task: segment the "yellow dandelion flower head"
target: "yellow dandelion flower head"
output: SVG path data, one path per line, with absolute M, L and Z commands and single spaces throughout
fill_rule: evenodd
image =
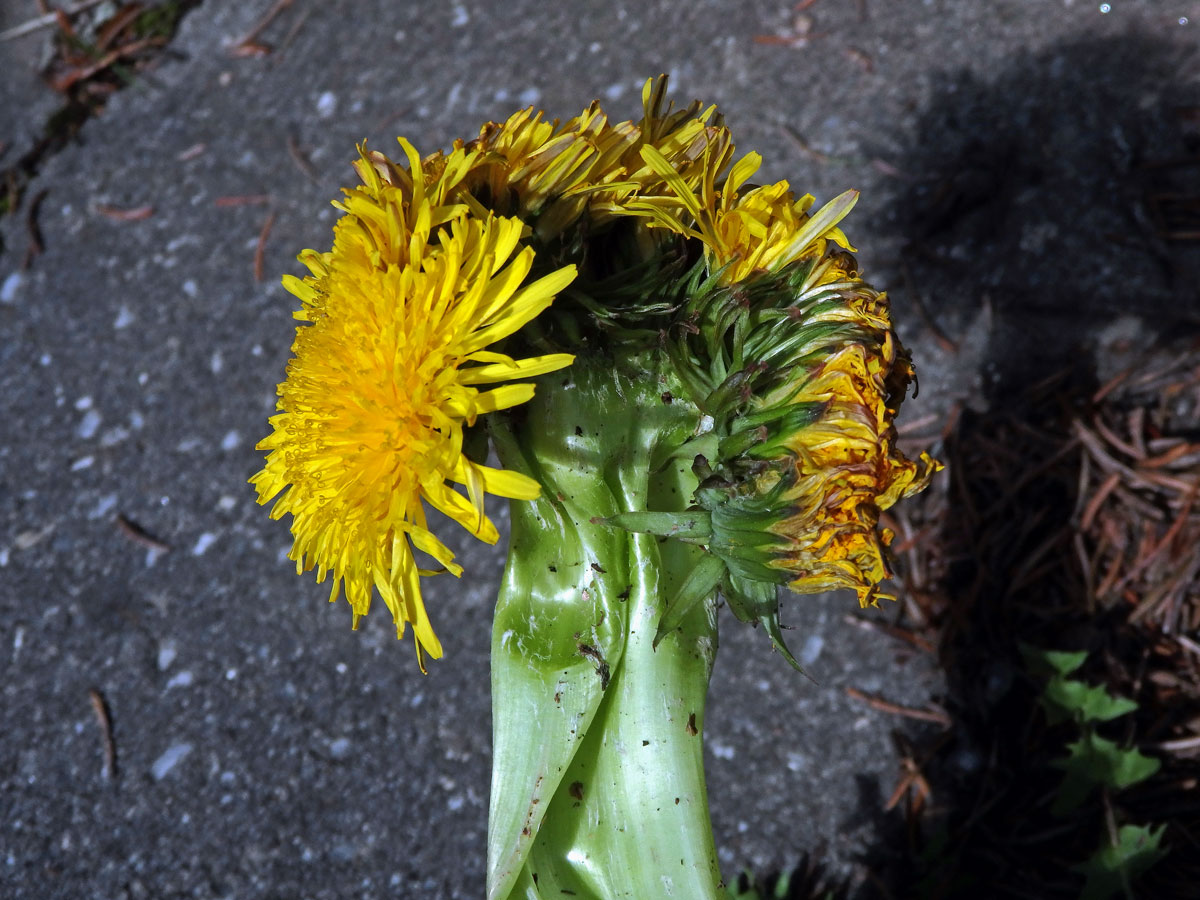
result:
M 529 109 L 518 111 L 502 124 L 487 123 L 469 147 L 482 153 L 481 163 L 473 173 L 471 188 L 478 193 L 484 190 L 498 209 L 510 208 L 526 217 L 539 215 L 552 202 L 594 185 L 611 171 L 624 146 L 634 135 L 630 122 L 611 127 L 598 104 L 594 103 L 580 115 L 564 123 L 543 121 L 542 113 Z M 576 219 L 583 213 L 583 203 L 570 204 Z M 565 227 L 571 222 L 560 212 L 561 226 Z
M 667 196 L 640 196 L 625 207 L 624 214 L 647 217 L 652 225 L 701 242 L 712 269 L 722 269 L 721 280 L 725 284 L 741 283 L 757 275 L 776 272 L 798 261 L 823 257 L 830 242 L 855 252 L 838 224 L 851 210 L 858 199 L 858 191 L 846 191 L 813 213 L 809 212 L 815 199 L 808 194 L 796 201 L 787 180 L 741 191 L 761 164 L 760 154 L 750 153 L 740 159 L 729 171 L 720 190 L 716 181 L 729 158 L 707 149 L 691 182 L 682 177 L 675 164 L 651 145 L 640 149 L 647 165 L 655 171 L 670 190 Z
M 714 106 L 703 107 L 698 101 L 676 111 L 666 99 L 667 78 L 663 77 L 645 82 L 643 89 L 643 117 L 637 124 L 623 123 L 632 130 L 633 138 L 623 145 L 615 168 L 605 169 L 605 176 L 591 192 L 590 214 L 595 222 L 605 222 L 617 217 L 632 215 L 640 205 L 655 206 L 678 215 L 681 201 L 672 190 L 672 182 L 694 193 L 715 172 L 725 168 L 734 150 L 731 134 Z M 647 151 L 660 163 L 656 165 L 646 160 Z M 670 180 L 664 176 L 664 171 L 670 172 Z
M 543 113 L 528 107 L 515 113 L 502 123 L 486 123 L 475 140 L 455 146 L 469 160 L 460 187 L 496 212 L 518 215 L 530 223 L 543 241 L 561 234 L 585 216 L 593 226 L 605 223 L 622 214 L 632 198 L 666 193 L 663 177 L 641 157 L 643 148 L 651 147 L 684 185 L 698 186 L 708 168 L 725 166 L 733 150 L 730 136 L 713 106 L 703 110 L 698 102 L 676 111 L 665 100 L 666 78 L 647 81 L 643 91 L 644 117 L 638 122 L 627 121 L 612 124 L 597 102 L 564 123 L 543 118 Z M 659 201 L 669 207 L 679 202 L 667 195 Z M 427 166 L 439 164 L 436 156 L 426 160 Z
M 284 285 L 300 299 L 299 325 L 270 433 L 257 447 L 269 453 L 264 468 L 252 478 L 261 504 L 273 501 L 272 518 L 292 515 L 293 558 L 299 572 L 316 568 L 318 583 L 332 574 L 331 602 L 343 587 L 357 623 L 377 592 L 393 614 L 399 637 L 412 622 L 419 661 L 443 653 L 422 601 L 419 576 L 444 571 L 462 573 L 451 552 L 427 527 L 425 505 L 446 514 L 475 536 L 491 543 L 499 537 L 482 504 L 485 493 L 530 500 L 538 495 L 537 484 L 525 476 L 479 464 L 463 453 L 464 429 L 482 415 L 526 402 L 533 394 L 532 383 L 501 383 L 557 370 L 573 361 L 566 353 L 517 360 L 489 348 L 536 317 L 576 275 L 571 265 L 526 284 L 535 251 L 522 243 L 529 229 L 519 220 L 476 210 L 450 196 L 472 161 L 463 150 L 422 163 L 410 145 L 401 142 L 410 163 L 407 172 L 379 155 L 362 152 L 357 168 L 364 184 L 345 194 L 331 252 L 300 255 L 312 273 L 303 279 L 287 276 Z M 434 568 L 420 566 L 417 552 L 431 558 Z

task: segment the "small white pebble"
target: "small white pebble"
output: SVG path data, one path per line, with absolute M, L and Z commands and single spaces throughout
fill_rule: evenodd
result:
M 237 430 L 231 430 L 226 433 L 221 442 L 221 448 L 225 451 L 231 451 L 237 448 L 240 443 L 240 436 Z
M 217 507 L 219 511 L 226 512 L 232 511 L 237 506 L 237 500 L 235 497 L 228 495 L 224 495 L 218 500 Z
M 96 436 L 96 432 L 100 429 L 101 415 L 94 409 L 89 409 L 79 421 L 79 425 L 76 428 L 76 434 L 85 439 L 91 438 Z
M 49 525 L 39 530 L 27 530 L 22 532 L 17 535 L 14 541 L 14 545 L 17 550 L 23 551 L 31 548 L 48 536 L 53 531 L 54 525 Z
M 823 649 L 824 640 L 819 634 L 813 634 L 806 639 L 799 655 L 800 661 L 803 665 L 812 665 L 819 657 Z
M 75 472 L 84 470 L 91 467 L 94 463 L 94 456 L 88 455 L 75 460 L 70 467 L 70 471 Z
M 184 687 L 191 686 L 194 680 L 193 673 L 189 670 L 183 670 L 172 677 L 167 683 L 167 688 Z
M 76 433 L 80 438 L 87 439 L 93 438 L 100 426 L 102 418 L 99 412 L 93 409 L 88 409 L 82 418 L 76 429 Z
M 148 383 L 149 377 L 148 373 L 142 371 L 137 377 L 137 381 L 140 386 L 144 386 Z
M 534 87 L 530 87 L 523 91 L 518 96 L 518 102 L 523 106 L 531 106 L 536 104 L 540 99 L 541 95 L 540 90 Z
M 125 427 L 117 426 L 108 430 L 101 436 L 100 443 L 101 447 L 110 447 L 120 443 L 129 437 L 129 432 Z
M 175 641 L 171 639 L 166 639 L 160 643 L 157 655 L 157 663 L 159 671 L 166 671 L 172 664 L 177 656 L 177 645 Z
M 117 316 L 114 321 L 113 325 L 114 329 L 124 329 L 135 321 L 135 317 L 131 311 L 126 306 L 122 305 L 119 309 Z
M 458 795 L 456 794 L 447 799 L 447 806 L 450 811 L 455 812 L 461 809 L 464 804 L 464 799 L 462 795 Z
M 152 765 L 151 769 L 152 775 L 156 781 L 161 781 L 181 761 L 192 752 L 193 746 L 188 743 L 178 743 L 167 749 Z
M 254 344 L 251 349 L 251 355 L 257 357 L 263 355 L 263 347 L 259 344 Z
M 338 662 L 335 666 L 335 670 L 339 675 L 343 675 L 347 673 L 348 668 L 344 662 Z
M 221 352 L 218 350 L 212 354 L 210 361 L 210 368 L 213 374 L 219 374 L 223 368 L 223 357 Z
M 452 27 L 463 27 L 469 22 L 470 18 L 469 12 L 465 6 L 461 5 L 455 5 L 453 9 L 453 15 L 450 23 Z
M 91 409 L 94 403 L 93 399 L 89 394 L 76 399 L 74 406 L 76 410 L 83 411 Z
M 319 116 L 323 118 L 329 118 L 335 113 L 337 105 L 337 96 L 332 92 L 326 91 L 321 94 L 316 103 L 316 110 Z
M 19 272 L 13 272 L 6 277 L 0 287 L 0 302 L 7 304 L 12 303 L 23 280 L 23 275 Z
M 96 505 L 88 514 L 88 518 L 94 520 L 106 517 L 116 506 L 118 502 L 118 495 L 115 493 L 110 493 L 100 498 Z
M 136 430 L 140 430 L 144 427 L 145 421 L 144 416 L 139 412 L 135 410 L 130 412 L 129 417 L 130 426 Z
M 48 353 L 43 353 L 39 359 L 39 363 L 44 367 L 49 366 L 53 361 L 53 357 Z
M 239 671 L 235 668 L 230 668 L 226 670 L 225 675 L 226 680 L 231 681 L 236 680 Z
M 605 97 L 611 101 L 616 101 L 625 93 L 626 85 L 622 83 L 614 83 L 606 88 L 604 91 Z
M 351 742 L 346 738 L 338 738 L 330 743 L 329 749 L 332 756 L 336 759 L 344 759 L 349 755 L 351 748 Z
M 201 556 L 206 552 L 217 539 L 215 535 L 209 532 L 205 532 L 200 535 L 195 544 L 192 550 L 192 554 L 196 556 Z
M 734 758 L 735 754 L 735 750 L 733 746 L 728 745 L 712 740 L 709 744 L 709 748 L 714 756 L 720 759 L 730 760 Z
M 198 295 L 198 287 L 195 281 L 190 279 L 183 282 L 182 287 L 183 292 L 188 296 L 194 298 Z

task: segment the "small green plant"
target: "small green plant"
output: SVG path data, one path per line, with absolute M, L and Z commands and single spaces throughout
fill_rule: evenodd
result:
M 835 889 L 826 887 L 819 883 L 814 885 L 811 874 L 806 865 L 802 864 L 794 873 L 784 872 L 765 880 L 756 879 L 751 872 L 745 871 L 726 888 L 729 900 L 836 900 L 841 894 Z
M 1084 874 L 1087 879 L 1080 900 L 1105 900 L 1119 892 L 1131 897 L 1131 882 L 1165 856 L 1167 851 L 1159 847 L 1164 827 L 1124 825 L 1083 864 L 1075 866 L 1073 870 Z
M 781 873 L 772 886 L 764 884 L 756 880 L 751 873 L 747 871 L 733 881 L 727 888 L 729 900 L 786 900 L 789 895 L 789 887 L 790 879 L 787 873 Z
M 1145 781 L 1159 770 L 1160 762 L 1139 752 L 1136 748 L 1126 748 L 1096 733 L 1097 724 L 1108 722 L 1137 710 L 1136 701 L 1110 694 L 1103 686 L 1093 685 L 1071 677 L 1085 662 L 1088 651 L 1068 652 L 1022 647 L 1022 654 L 1031 673 L 1046 680 L 1039 702 L 1051 726 L 1073 721 L 1079 729 L 1079 738 L 1067 744 L 1068 755 L 1050 763 L 1066 773 L 1051 808 L 1052 815 L 1063 816 L 1077 810 L 1094 791 L 1115 792 Z M 1118 893 L 1132 898 L 1130 886 L 1133 880 L 1167 854 L 1159 845 L 1165 827 L 1123 825 L 1118 828 L 1110 812 L 1109 827 L 1099 847 L 1087 861 L 1073 868 L 1087 878 L 1080 900 L 1104 900 Z

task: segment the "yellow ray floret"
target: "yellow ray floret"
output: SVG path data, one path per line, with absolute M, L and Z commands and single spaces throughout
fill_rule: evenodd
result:
M 318 582 L 332 574 L 331 602 L 343 587 L 357 624 L 376 591 L 391 611 L 400 637 L 412 622 L 419 658 L 443 654 L 422 601 L 418 576 L 443 571 L 461 574 L 452 553 L 427 527 L 425 504 L 444 513 L 483 541 L 496 542 L 498 532 L 483 510 L 484 494 L 529 500 L 538 495 L 538 485 L 526 476 L 481 465 L 463 454 L 463 429 L 482 415 L 522 403 L 533 397 L 532 383 L 502 383 L 536 376 L 571 364 L 569 353 L 516 360 L 488 348 L 537 316 L 576 275 L 571 265 L 526 284 L 535 252 L 521 243 L 527 229 L 520 220 L 472 212 L 467 205 L 450 201 L 445 181 L 426 179 L 417 160 L 406 183 L 397 186 L 378 176 L 375 159 L 364 156 L 362 187 L 347 192 L 331 252 L 301 254 L 313 274 L 303 279 L 285 278 L 285 285 L 302 301 L 296 337 L 271 432 L 257 447 L 269 452 L 265 467 L 251 479 L 263 504 L 275 499 L 271 517 L 292 516 L 292 557 L 300 571 L 316 568 Z M 449 181 L 459 176 L 462 160 L 451 159 Z M 433 560 L 434 569 L 419 565 L 417 552 Z
M 676 166 L 651 145 L 641 148 L 641 155 L 667 186 L 669 192 L 656 196 L 642 195 L 626 205 L 622 214 L 644 216 L 655 226 L 701 241 L 713 269 L 723 268 L 722 281 L 727 284 L 742 282 L 759 273 L 775 272 L 798 260 L 823 257 L 828 241 L 853 251 L 837 224 L 851 211 L 858 198 L 858 191 L 846 191 L 810 215 L 814 198 L 808 194 L 796 200 L 786 180 L 751 189 L 742 195 L 741 189 L 758 169 L 762 158 L 756 153 L 748 154 L 731 167 L 720 190 L 715 184 L 733 148 L 707 149 L 691 182 L 680 177 Z

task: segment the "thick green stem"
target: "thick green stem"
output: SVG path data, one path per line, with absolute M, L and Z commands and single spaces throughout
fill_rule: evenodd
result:
M 686 544 L 620 530 L 592 520 L 645 509 L 683 510 L 696 486 L 688 465 L 674 458 L 660 471 L 651 471 L 651 459 L 666 459 L 660 448 L 690 438 L 699 417 L 693 408 L 661 399 L 666 387 L 652 371 L 633 378 L 611 367 L 575 364 L 570 384 L 546 378 L 520 425 L 495 435 L 505 466 L 527 472 L 543 484 L 542 499 L 514 506 L 509 561 L 496 615 L 493 643 L 494 758 L 489 830 L 488 891 L 489 900 L 570 896 L 600 900 L 622 897 L 717 898 L 719 882 L 703 776 L 702 741 L 705 697 L 717 644 L 712 598 L 698 605 L 654 649 L 653 642 L 665 604 L 696 565 L 701 551 Z

